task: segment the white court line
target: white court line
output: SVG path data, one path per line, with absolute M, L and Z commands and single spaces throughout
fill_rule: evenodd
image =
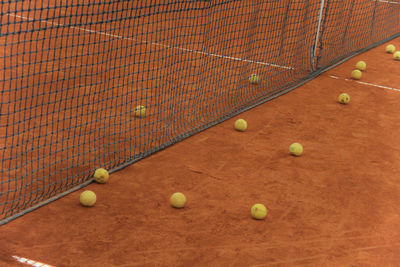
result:
M 36 267 L 54 267 L 54 266 L 47 264 L 39 262 L 29 259 L 21 257 L 15 256 L 11 256 L 19 262 L 22 263 Z
M 399 91 L 400 93 L 400 89 L 390 87 L 386 86 L 378 85 L 364 82 L 351 80 L 351 79 L 336 77 L 338 76 L 334 76 L 330 75 L 332 76 L 328 76 L 335 79 L 341 79 L 347 81 L 353 81 L 360 84 L 374 87 L 390 90 L 395 91 Z
M 389 1 L 385 0 L 378 0 L 378 2 L 380 2 L 392 4 L 400 4 L 400 2 Z
M 285 69 L 294 70 L 294 68 L 286 66 L 279 65 L 271 63 L 256 61 L 245 59 L 228 56 L 211 53 L 200 51 L 179 47 L 153 42 L 140 40 L 140 41 L 136 39 L 122 36 L 108 33 L 99 31 L 96 31 L 84 28 L 72 26 L 67 26 L 73 29 L 97 34 L 111 37 L 121 39 L 127 40 L 144 43 L 167 48 L 180 50 L 182 51 L 194 53 L 221 58 L 230 60 L 246 62 L 250 63 L 264 65 L 279 68 Z M 38 20 L 31 18 L 7 13 L 6 15 L 30 21 L 37 21 L 55 26 L 65 26 L 65 25 L 57 23 L 46 21 L 48 20 Z

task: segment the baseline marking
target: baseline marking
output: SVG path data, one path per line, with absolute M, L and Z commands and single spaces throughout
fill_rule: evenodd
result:
M 99 31 L 92 30 L 84 28 L 72 26 L 66 26 L 74 29 L 92 33 L 112 37 L 114 38 L 128 40 L 142 43 L 147 44 L 173 49 L 199 54 L 226 59 L 251 63 L 256 64 L 263 65 L 290 70 L 294 70 L 295 68 L 271 63 L 256 61 L 245 59 L 228 56 L 211 53 L 200 51 L 179 47 L 153 42 L 147 41 L 142 40 L 140 41 L 136 39 L 122 36 L 108 33 Z M 36 21 L 48 24 L 55 26 L 61 26 L 65 27 L 66 25 L 61 24 L 47 21 L 48 20 L 39 20 L 14 14 L 7 13 L 6 15 L 34 22 Z

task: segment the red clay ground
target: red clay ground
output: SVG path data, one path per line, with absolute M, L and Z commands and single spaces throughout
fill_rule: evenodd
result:
M 57 266 L 314 266 L 396 266 L 400 261 L 400 142 L 400 118 L 396 115 L 400 109 L 400 92 L 361 84 L 345 80 L 358 60 L 366 60 L 368 68 L 362 81 L 400 89 L 400 64 L 383 52 L 384 46 L 380 46 L 341 65 L 288 94 L 260 106 L 185 140 L 111 175 L 110 181 L 107 185 L 92 184 L 85 188 L 97 192 L 98 202 L 94 208 L 84 208 L 79 205 L 80 190 L 0 227 L 0 263 L 4 266 L 19 266 L 12 256 L 18 256 Z M 188 200 L 186 209 L 178 210 L 169 207 L 169 196 L 176 191 L 185 193 Z M 252 220 L 249 208 L 256 203 L 264 203 L 269 211 L 266 219 L 261 221 Z M 302 157 L 293 157 L 288 154 L 288 146 L 295 141 L 301 142 L 306 150 Z M 248 120 L 249 130 L 241 134 L 232 129 L 233 122 L 239 117 Z M 351 105 L 340 105 L 335 101 L 341 92 L 348 92 L 351 97 Z M 393 42 L 400 48 L 400 38 Z

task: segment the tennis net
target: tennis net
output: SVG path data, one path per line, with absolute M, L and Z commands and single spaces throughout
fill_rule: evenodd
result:
M 0 72 L 1 76 L 0 107 L 0 225 L 88 184 L 95 169 L 100 167 L 115 171 L 153 153 L 250 108 L 290 91 L 337 63 L 400 34 L 400 5 L 398 1 L 346 0 L 309 1 L 303 0 L 218 0 L 200 1 L 178 0 L 40 0 L 0 1 L 1 22 L 0 31 Z M 137 105 L 146 107 L 146 115 L 141 117 L 134 116 Z M 260 83 L 249 84 L 249 76 L 254 73 L 260 77 Z

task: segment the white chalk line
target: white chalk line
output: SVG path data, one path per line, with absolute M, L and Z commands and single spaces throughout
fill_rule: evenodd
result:
M 345 78 L 341 78 L 336 76 L 330 75 L 329 77 L 336 79 L 341 79 L 347 81 L 351 81 L 364 85 L 380 88 L 389 90 L 396 91 L 400 92 L 400 89 L 390 87 L 386 86 L 379 85 L 370 83 L 368 83 L 360 81 L 353 80 Z
M 395 4 L 400 5 L 400 2 L 391 1 L 385 0 L 378 0 L 377 2 L 387 3 L 391 4 Z
M 110 37 L 120 39 L 128 40 L 141 43 L 164 47 L 166 48 L 179 50 L 187 52 L 199 54 L 209 56 L 226 59 L 237 61 L 245 62 L 262 65 L 285 69 L 294 70 L 295 68 L 271 63 L 256 61 L 228 56 L 211 53 L 180 47 L 167 45 L 165 44 L 148 41 L 143 40 L 139 40 L 132 38 L 122 36 L 99 31 L 92 30 L 84 28 L 72 26 L 67 26 L 69 28 L 92 33 Z M 46 20 L 39 20 L 35 19 L 14 14 L 7 13 L 6 15 L 22 19 L 33 22 L 36 21 L 48 24 L 55 26 L 66 26 L 62 24 L 58 23 L 50 22 Z
M 54 266 L 47 264 L 36 261 L 29 259 L 17 256 L 12 256 L 14 259 L 21 263 L 22 263 L 36 267 L 54 267 Z

